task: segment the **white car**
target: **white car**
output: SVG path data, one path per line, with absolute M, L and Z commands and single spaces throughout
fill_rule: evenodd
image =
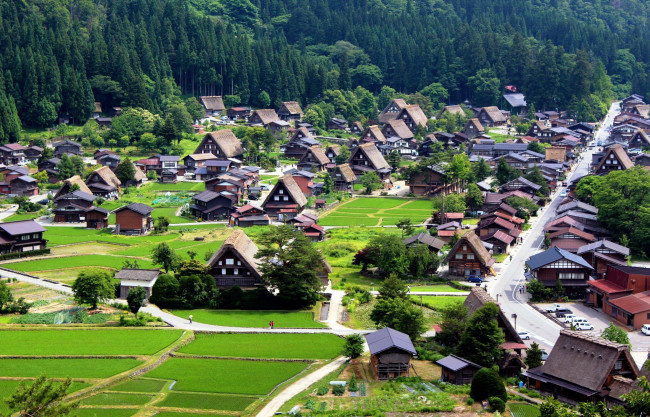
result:
M 555 312 L 560 309 L 562 308 L 560 304 L 553 304 L 545 310 L 547 311 L 545 312 L 550 313 Z
M 572 314 L 568 314 L 564 316 L 564 323 L 570 323 L 573 321 L 571 320 L 577 316 L 573 314 Z
M 530 340 L 530 334 L 526 331 L 519 331 L 518 334 L 522 340 Z
M 560 194 L 561 197 L 565 197 L 567 196 L 567 192 L 566 189 L 563 189 Z
M 642 326 L 641 331 L 644 335 L 650 335 L 650 324 L 646 324 Z
M 580 322 L 574 324 L 576 330 L 594 330 L 594 327 L 588 322 Z

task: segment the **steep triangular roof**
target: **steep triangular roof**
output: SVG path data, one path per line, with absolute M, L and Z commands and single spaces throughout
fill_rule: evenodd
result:
M 379 114 L 379 123 L 386 123 L 390 120 L 394 119 L 399 115 L 399 111 L 395 112 L 391 112 L 387 111 L 394 106 L 400 110 L 406 107 L 407 105 L 404 99 L 398 99 L 400 98 L 391 100 L 384 110 Z
M 406 334 L 387 327 L 365 335 L 366 340 L 368 344 L 370 352 L 373 355 L 379 354 L 389 349 L 394 348 L 400 349 L 415 355 L 416 351 L 409 336 Z
M 349 164 L 345 164 L 337 165 L 336 169 L 339 170 L 344 180 L 349 183 L 354 182 L 358 179 L 357 178 L 353 171 L 350 167 Z
M 408 140 L 414 137 L 413 133 L 411 131 L 408 127 L 403 120 L 398 118 L 399 119 L 389 120 L 382 130 L 382 133 L 384 137 L 396 136 L 402 139 Z M 392 129 L 393 135 L 388 133 Z
M 495 106 L 490 106 L 486 107 L 483 107 L 481 110 L 485 112 L 490 119 L 494 122 L 505 122 L 506 120 L 505 116 L 503 114 L 499 108 Z
M 464 115 L 465 113 L 461 106 L 459 105 L 447 105 L 449 106 L 444 106 L 441 110 L 437 115 L 436 118 L 439 119 L 445 115 L 443 114 L 447 112 L 452 115 L 459 114 Z
M 205 135 L 203 140 L 197 149 L 201 147 L 206 138 L 210 137 L 216 142 L 226 158 L 232 158 L 243 154 L 244 152 L 241 142 L 234 134 L 231 129 L 224 129 L 214 132 L 210 132 Z M 197 153 L 195 149 L 195 154 Z
M 79 186 L 79 190 L 84 192 L 88 194 L 93 194 L 86 184 L 78 174 L 74 176 L 69 178 L 65 180 L 62 186 L 56 194 L 54 198 L 56 198 L 69 192 L 71 185 L 75 184 Z
M 377 125 L 373 125 L 371 126 L 370 126 L 362 133 L 361 140 L 366 140 L 369 138 L 373 138 L 377 141 L 382 143 L 386 142 L 386 139 L 381 129 Z
M 428 120 L 425 114 L 421 108 L 417 103 L 412 105 L 408 105 L 404 108 L 402 110 L 398 116 L 399 119 L 403 119 L 404 114 L 407 113 L 416 125 L 421 126 L 425 128 Z
M 113 186 L 117 188 L 121 185 L 121 182 L 113 172 L 108 166 L 104 166 L 95 170 L 89 177 L 88 179 L 92 178 L 93 174 L 97 174 L 100 178 L 101 177 L 105 184 L 108 185 Z
M 458 241 L 454 246 L 447 256 L 446 260 L 448 261 L 452 258 L 462 245 L 467 245 L 471 248 L 479 262 L 488 267 L 494 263 L 494 260 L 481 241 L 474 231 L 471 231 L 460 237 Z
M 611 160 L 611 154 L 618 160 L 618 165 L 624 169 L 629 169 L 634 165 L 627 154 L 623 148 L 620 144 L 615 144 L 608 149 L 603 157 L 593 172 L 599 172 L 606 163 L 606 161 Z
M 240 256 L 240 257 L 253 272 L 257 274 L 257 278 L 261 277 L 260 262 L 255 256 L 258 252 L 258 248 L 255 244 L 246 234 L 242 229 L 235 229 L 208 261 L 207 264 L 208 267 L 214 267 L 215 262 L 228 250 L 232 250 Z
M 316 145 L 310 147 L 303 155 L 299 162 L 300 163 L 307 160 L 307 157 L 311 154 L 313 160 L 317 162 L 321 165 L 325 165 L 331 162 L 324 152 L 320 145 Z
M 292 198 L 300 207 L 304 207 L 307 203 L 307 199 L 294 179 L 292 175 L 288 174 L 278 179 L 278 181 L 268 195 L 262 206 L 264 207 L 268 203 L 272 201 L 271 198 L 275 193 L 276 189 L 283 184 Z
M 366 156 L 368 160 L 372 163 L 375 169 L 390 169 L 390 165 L 386 161 L 383 156 L 374 143 L 368 143 L 366 144 L 360 145 L 352 150 L 351 159 L 358 152 L 363 152 Z
M 217 111 L 221 111 L 225 110 L 225 106 L 221 96 L 203 96 L 199 99 L 206 110 Z
M 281 121 L 274 109 L 260 109 L 253 111 L 249 120 L 250 121 L 256 113 L 260 118 L 264 126 L 272 122 L 277 121 Z
M 288 102 L 283 102 L 280 110 L 285 109 L 287 113 L 291 114 L 292 115 L 300 115 L 304 114 L 299 103 L 296 101 L 286 101 Z

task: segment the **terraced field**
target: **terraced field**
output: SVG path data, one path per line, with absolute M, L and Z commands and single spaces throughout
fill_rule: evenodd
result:
M 430 200 L 413 200 L 390 198 L 356 198 L 343 203 L 328 213 L 320 219 L 319 223 L 324 226 L 369 226 L 394 225 L 402 219 L 407 218 L 411 219 L 413 224 L 422 224 L 425 220 L 431 216 L 432 208 L 432 204 Z

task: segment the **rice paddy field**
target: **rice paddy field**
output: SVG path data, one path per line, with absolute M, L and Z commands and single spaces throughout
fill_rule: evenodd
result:
M 430 200 L 412 200 L 393 198 L 356 198 L 343 203 L 327 213 L 319 219 L 319 224 L 326 226 L 371 226 L 394 225 L 403 218 L 410 218 L 413 224 L 422 224 L 426 219 L 430 218 L 432 210 L 432 204 Z
M 193 310 L 174 310 L 170 312 L 175 315 L 189 320 L 189 315 L 193 315 L 193 320 L 200 323 L 232 327 L 268 327 L 269 321 L 275 321 L 275 329 L 288 328 L 322 328 L 326 326 L 314 320 L 312 311 L 257 310 L 221 310 L 195 309 Z

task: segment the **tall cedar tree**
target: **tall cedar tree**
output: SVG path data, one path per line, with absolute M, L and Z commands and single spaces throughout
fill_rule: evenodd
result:
M 503 332 L 499 327 L 497 319 L 499 310 L 498 306 L 494 303 L 488 303 L 474 312 L 469 320 L 466 328 L 460 340 L 457 350 L 461 356 L 482 366 L 488 367 L 493 366 L 501 354 L 501 350 L 500 345 L 505 341 Z
M 131 160 L 127 157 L 119 163 L 116 169 L 115 173 L 117 177 L 121 182 L 123 187 L 126 187 L 129 183 L 135 179 L 135 167 Z
M 260 259 L 262 278 L 266 284 L 278 290 L 278 299 L 288 307 L 294 308 L 311 306 L 318 300 L 318 291 L 321 285 L 319 275 L 324 267 L 322 254 L 316 249 L 311 241 L 302 232 L 295 230 L 290 224 L 280 226 L 272 226 L 261 235 L 259 241 L 262 247 L 255 256 Z

